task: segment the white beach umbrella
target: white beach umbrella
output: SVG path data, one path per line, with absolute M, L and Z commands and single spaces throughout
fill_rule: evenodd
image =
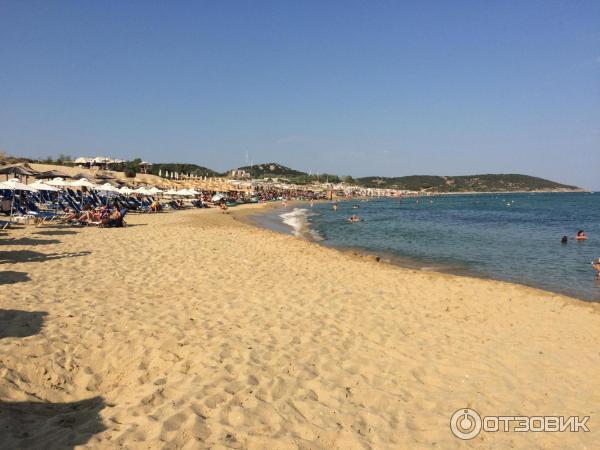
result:
M 18 179 L 14 178 L 8 180 L 4 182 L 0 182 L 0 189 L 6 189 L 14 191 L 26 191 L 35 192 L 37 189 L 30 187 L 30 186 L 20 182 Z M 11 201 L 11 207 L 10 216 L 12 221 L 15 194 L 13 193 Z
M 56 192 L 61 190 L 56 187 L 48 184 L 42 183 L 41 181 L 37 181 L 29 185 L 31 187 L 37 190 L 42 191 L 47 191 Z
M 133 193 L 133 189 L 130 188 L 126 186 L 122 186 L 118 191 L 123 194 L 128 195 L 132 193 Z
M 26 191 L 30 191 L 34 192 L 38 190 L 37 189 L 26 184 L 20 182 L 17 178 L 13 178 L 8 180 L 4 182 L 0 182 L 0 188 L 2 189 L 15 190 Z
M 120 193 L 120 190 L 109 183 L 106 183 L 102 185 L 97 187 L 96 189 L 101 192 L 105 192 L 106 194 L 107 199 L 107 203 L 108 205 L 108 200 L 109 194 L 114 193 Z
M 81 178 L 81 179 L 75 181 L 68 184 L 69 185 L 73 187 L 86 187 L 92 189 L 97 189 L 98 187 L 96 184 L 92 183 L 85 178 Z
M 145 195 L 149 195 L 150 193 L 150 191 L 144 187 L 142 186 L 133 191 L 133 193 L 135 193 Z
M 156 194 L 162 193 L 162 190 L 156 187 L 150 187 L 152 188 L 148 189 L 148 192 L 153 195 Z
M 102 185 L 97 187 L 96 189 L 103 192 L 120 192 L 120 190 L 113 186 L 109 183 L 106 183 Z
M 70 183 L 67 181 L 60 177 L 57 177 L 53 179 L 46 182 L 45 184 L 53 186 L 63 187 L 70 186 Z
M 87 178 L 82 178 L 68 184 L 68 186 L 74 187 L 77 188 L 81 188 L 85 187 L 89 189 L 97 189 L 98 185 L 95 184 L 90 182 Z M 83 206 L 84 196 L 82 192 L 81 199 L 81 203 L 80 201 L 81 206 Z
M 165 192 L 165 195 L 178 195 L 178 192 L 174 189 L 170 189 Z
M 192 188 L 187 190 L 189 191 L 188 192 L 192 195 L 198 195 L 202 194 L 198 191 Z

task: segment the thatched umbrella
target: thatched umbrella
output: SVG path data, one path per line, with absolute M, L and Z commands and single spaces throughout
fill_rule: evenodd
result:
M 8 175 L 12 174 L 15 175 L 25 176 L 26 178 L 30 176 L 36 176 L 39 172 L 29 168 L 22 165 L 13 165 L 11 166 L 4 167 L 0 169 L 0 174 L 7 174 L 7 181 L 9 179 Z
M 71 178 L 71 176 L 60 171 L 56 170 L 49 170 L 35 175 L 35 178 L 40 179 L 51 179 L 59 177 L 65 179 Z
M 7 182 L 9 179 L 9 175 L 12 174 L 15 176 L 25 176 L 25 183 L 27 185 L 28 177 L 38 175 L 36 174 L 40 173 L 24 165 L 11 165 L 13 166 L 4 167 L 0 169 L 0 174 L 6 174 Z
M 110 174 L 106 172 L 98 172 L 94 177 L 94 181 L 101 182 L 109 183 L 113 185 L 115 184 L 115 177 Z
M 106 172 L 98 172 L 94 177 L 95 179 L 102 180 L 109 180 L 114 179 L 116 178 L 112 175 Z

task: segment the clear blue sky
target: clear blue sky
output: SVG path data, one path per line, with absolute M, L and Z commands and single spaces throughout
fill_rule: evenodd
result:
M 600 190 L 600 1 L 326 1 L 97 1 L 0 1 L 0 147 L 12 154 L 36 157 L 51 155 L 138 157 L 156 162 L 191 162 L 222 170 L 246 164 L 246 152 L 254 163 L 276 161 L 302 170 L 357 175 L 460 174 L 514 172 L 541 176 Z

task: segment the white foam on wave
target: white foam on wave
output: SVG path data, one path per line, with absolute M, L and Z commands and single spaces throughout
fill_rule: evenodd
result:
M 310 230 L 308 217 L 315 214 L 308 210 L 303 208 L 294 208 L 293 210 L 279 215 L 281 216 L 282 222 L 292 229 L 292 234 L 296 236 L 316 240 L 322 240 L 322 237 L 314 230 Z

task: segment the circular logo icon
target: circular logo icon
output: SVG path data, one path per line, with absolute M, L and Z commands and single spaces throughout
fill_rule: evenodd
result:
M 457 437 L 463 440 L 469 440 L 475 438 L 480 433 L 482 426 L 482 421 L 478 412 L 472 409 L 464 408 L 456 411 L 452 416 L 450 422 L 450 427 L 453 434 Z

